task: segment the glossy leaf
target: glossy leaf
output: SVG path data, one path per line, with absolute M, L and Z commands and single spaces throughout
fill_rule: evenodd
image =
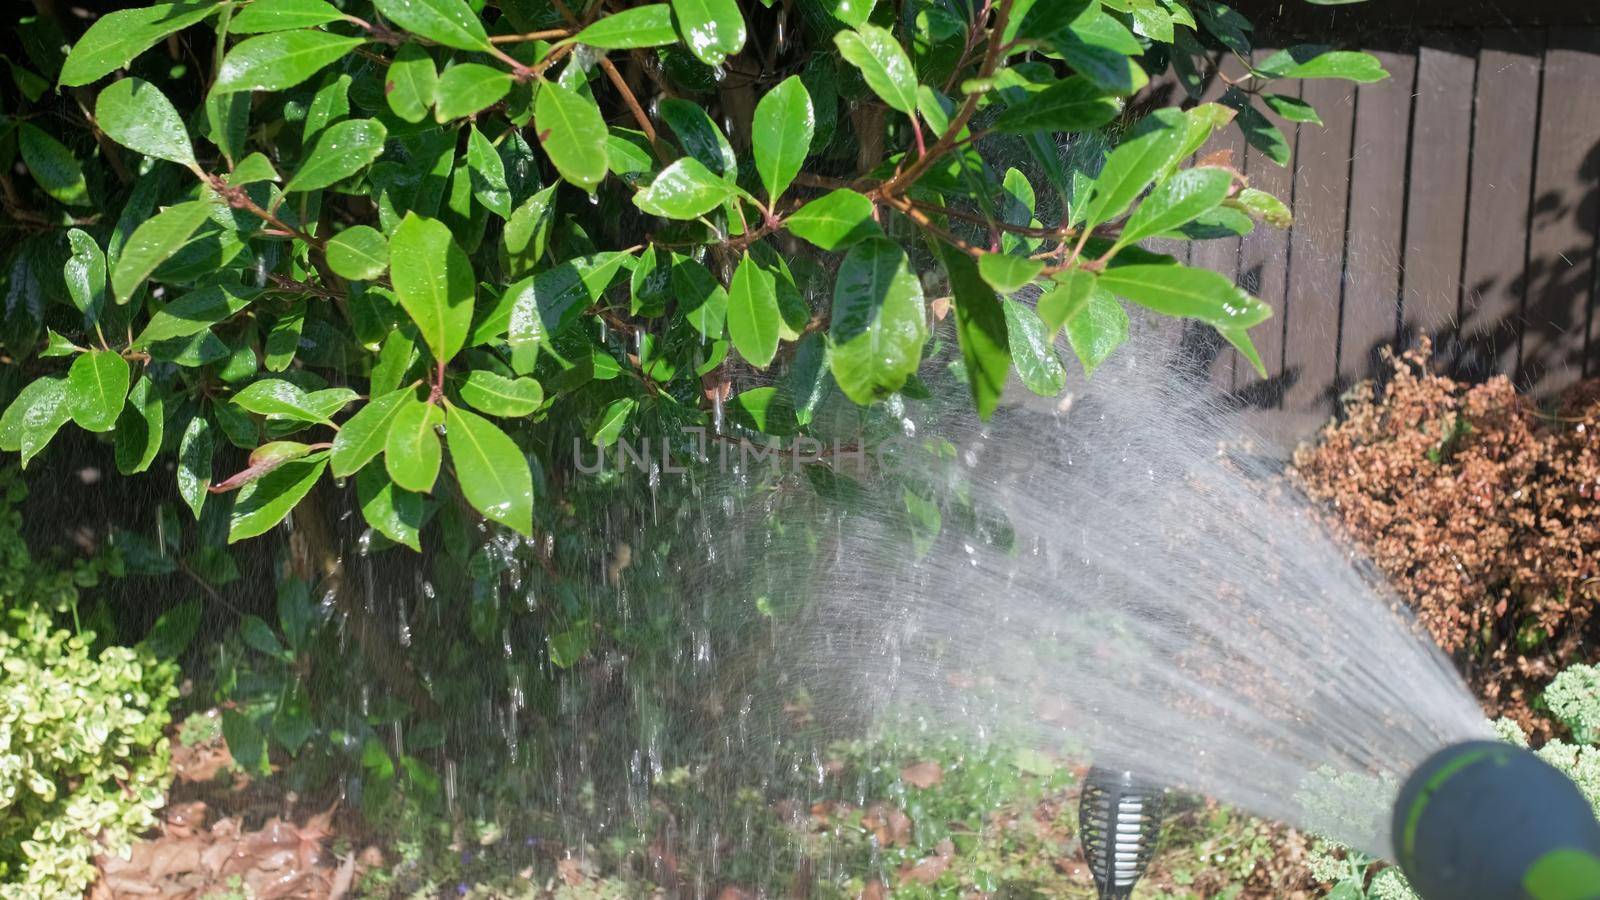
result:
M 672 7 L 664 2 L 633 7 L 602 17 L 578 33 L 572 40 L 593 47 L 604 49 L 633 49 L 661 46 L 676 43 L 678 38 L 673 21 Z
M 390 239 L 390 271 L 395 293 L 400 303 L 415 324 L 435 360 L 446 363 L 464 346 L 472 321 L 475 284 L 470 260 L 455 242 L 449 228 L 437 220 L 427 219 L 408 213 Z
M 1291 227 L 1293 220 L 1292 212 L 1284 202 L 1275 196 L 1254 188 L 1246 188 L 1240 192 L 1238 196 L 1229 201 L 1230 205 L 1234 205 L 1274 227 L 1281 229 Z
M 1025 99 L 1006 108 L 995 120 L 993 126 L 996 131 L 1019 133 L 1037 131 L 1068 132 L 1097 128 L 1109 122 L 1120 113 L 1122 105 L 1117 98 L 1082 76 L 1072 76 L 1055 83 L 1042 90 L 1028 94 Z
M 664 98 L 656 105 L 659 116 L 671 129 L 678 142 L 685 152 L 723 179 L 733 180 L 738 173 L 739 161 L 731 143 L 721 129 L 700 104 L 679 98 Z
M 158 88 L 142 79 L 130 77 L 115 82 L 100 92 L 96 100 L 95 122 L 107 136 L 123 146 L 142 154 L 192 167 L 196 165 L 193 149 L 183 122 L 174 106 Z
M 314 27 L 341 20 L 344 14 L 326 0 L 254 0 L 235 15 L 228 25 L 229 32 L 235 34 L 255 34 Z
M 1106 91 L 1121 95 L 1129 95 L 1143 88 L 1148 82 L 1148 76 L 1133 58 L 1142 55 L 1143 47 L 1135 36 L 1116 18 L 1102 11 L 1078 18 L 1066 27 L 1055 32 L 1051 39 L 1057 51 L 1073 70 Z
M 177 297 L 150 318 L 149 322 L 131 344 L 136 349 L 143 349 L 159 342 L 185 337 L 207 331 L 211 326 L 236 314 L 247 307 L 257 291 L 227 282 L 217 282 Z
M 234 395 L 231 401 L 241 408 L 253 413 L 309 423 L 330 424 L 332 415 L 319 400 L 293 383 L 282 379 L 268 378 L 256 381 Z M 354 393 L 345 389 L 336 389 L 344 391 L 345 400 L 354 399 Z
M 734 195 L 736 188 L 707 169 L 700 161 L 688 156 L 673 163 L 656 176 L 649 186 L 634 195 L 634 204 L 648 214 L 674 219 L 686 220 L 696 218 L 720 206 Z
M 112 430 L 121 414 L 130 384 L 130 369 L 126 360 L 115 351 L 97 350 L 80 355 L 73 363 L 68 374 L 67 404 L 74 422 L 87 431 L 104 432 Z
M 474 198 L 483 206 L 503 218 L 511 216 L 511 196 L 507 182 L 504 164 L 494 146 L 473 124 L 468 129 L 468 151 L 467 158 Z
M 1004 294 L 1012 293 L 1031 283 L 1044 267 L 1044 261 L 1002 253 L 986 253 L 978 259 L 978 269 L 984 280 L 997 291 Z
M 1087 374 L 1091 375 L 1128 337 L 1129 319 L 1120 302 L 1107 290 L 1097 287 L 1090 290 L 1082 310 L 1066 322 L 1065 327 L 1070 344 Z
M 830 364 L 833 377 L 847 397 L 859 404 L 866 404 L 899 390 L 920 364 L 922 346 L 927 337 L 921 282 L 912 271 L 905 251 L 889 241 L 876 239 L 855 244 L 842 260 L 834 288 L 829 336 L 831 345 Z
M 360 470 L 382 451 L 386 443 L 393 420 L 408 398 L 414 399 L 414 390 L 403 387 L 371 400 L 345 422 L 333 440 L 330 458 L 332 473 L 337 477 L 343 478 Z
M 535 107 L 535 125 L 541 145 L 562 177 L 585 191 L 592 191 L 605 177 L 607 170 L 606 138 L 608 134 L 604 119 L 594 101 L 555 82 L 545 82 L 539 86 Z
M 538 381 L 528 377 L 508 378 L 491 371 L 481 369 L 470 372 L 459 388 L 462 400 L 474 408 L 489 415 L 507 418 L 517 418 L 530 415 L 543 404 L 544 394 Z
M 759 368 L 764 368 L 772 361 L 778 345 L 781 320 L 774 278 L 746 253 L 735 272 L 728 287 L 727 329 L 734 346 L 747 361 Z
M 1094 182 L 1085 216 L 1085 224 L 1092 228 L 1121 216 L 1180 150 L 1187 124 L 1182 113 L 1175 109 L 1161 109 L 1143 120 L 1144 131 L 1123 142 L 1110 155 Z
M 444 415 L 439 406 L 420 401 L 412 394 L 402 399 L 391 420 L 385 443 L 385 467 L 396 485 L 406 490 L 430 494 L 437 478 L 442 458 L 441 442 L 436 429 L 444 423 Z
M 88 206 L 91 202 L 82 166 L 67 147 L 46 132 L 29 122 L 22 122 L 17 128 L 17 146 L 23 161 L 39 187 L 55 200 L 69 206 Z
M 1099 276 L 1099 286 L 1164 315 L 1192 318 L 1217 326 L 1247 328 L 1264 321 L 1272 315 L 1271 308 L 1235 285 L 1232 280 L 1214 271 L 1186 266 L 1141 264 L 1109 268 Z
M 337 274 L 345 279 L 370 281 L 379 277 L 387 270 L 389 263 L 389 246 L 382 233 L 368 225 L 356 225 L 345 229 L 329 240 L 326 246 L 326 256 L 329 267 Z
M 126 302 L 157 268 L 186 245 L 194 234 L 209 217 L 212 207 L 208 201 L 196 200 L 171 206 L 141 224 L 134 230 L 115 265 L 111 278 L 114 296 L 119 303 Z
M 1303 79 L 1332 78 L 1346 79 L 1360 83 L 1371 83 L 1387 79 L 1389 75 L 1375 55 L 1356 51 L 1328 51 L 1323 47 L 1312 45 L 1300 45 L 1277 52 L 1257 66 L 1258 71 L 1270 77 Z
M 1047 330 L 1047 336 L 1053 337 L 1058 330 L 1087 308 L 1091 294 L 1096 290 L 1097 282 L 1093 273 L 1080 269 L 1069 269 L 1056 275 L 1052 284 L 1039 298 L 1037 311 Z
M 893 109 L 909 115 L 914 114 L 917 107 L 917 80 L 915 70 L 900 43 L 890 32 L 878 26 L 867 24 L 854 31 L 839 31 L 833 38 L 842 57 L 859 69 L 869 88 Z
M 98 320 L 105 304 L 107 291 L 107 268 L 105 256 L 99 244 L 88 233 L 73 227 L 67 233 L 71 255 L 63 268 L 63 276 L 72 302 L 85 316 L 86 321 L 93 322 Z
M 46 447 L 60 427 L 72 418 L 68 403 L 68 379 L 65 375 L 41 377 L 25 385 L 0 417 L 0 449 L 20 453 L 21 466 L 25 469 L 29 461 Z
M 385 92 L 389 108 L 402 120 L 412 123 L 419 123 L 426 119 L 436 100 L 439 78 L 434 60 L 425 48 L 415 43 L 406 43 L 398 49 L 387 70 Z
M 372 528 L 391 540 L 420 552 L 420 528 L 424 520 L 425 502 L 422 496 L 395 486 L 383 467 L 371 466 L 361 470 L 356 479 L 357 499 L 364 519 Z
M 1232 174 L 1221 168 L 1202 167 L 1181 171 L 1166 179 L 1139 204 L 1124 226 L 1115 244 L 1117 248 L 1177 229 L 1219 206 L 1226 197 L 1232 184 Z
M 774 206 L 802 167 L 809 153 L 815 126 L 815 115 L 809 94 L 798 76 L 791 75 L 765 94 L 756 106 L 752 129 L 752 152 L 757 170 L 768 193 L 769 207 Z
M 840 250 L 864 240 L 883 236 L 882 229 L 873 217 L 873 204 L 867 197 L 850 189 L 840 188 L 810 202 L 784 220 L 785 227 L 793 234 L 827 251 Z
M 671 6 L 678 32 L 691 53 L 707 66 L 720 67 L 727 57 L 738 53 L 744 46 L 746 39 L 746 28 L 743 14 L 736 0 L 672 0 Z
M 62 66 L 59 79 L 63 86 L 85 85 L 117 69 L 126 67 L 134 58 L 167 36 L 199 22 L 217 12 L 224 5 L 214 0 L 185 0 L 185 2 L 161 3 L 145 7 L 112 11 L 96 20 L 73 46 Z
M 204 415 L 195 415 L 188 423 L 179 443 L 176 479 L 178 492 L 195 517 L 199 519 L 212 478 L 214 443 L 210 422 Z
M 1033 310 L 1015 300 L 1007 299 L 1002 302 L 1007 328 L 1007 336 L 1013 362 L 1019 378 L 1030 391 L 1041 396 L 1054 397 L 1064 388 L 1066 374 L 1043 322 Z
M 332 63 L 340 60 L 366 41 L 360 37 L 347 37 L 315 30 L 295 30 L 257 36 L 234 45 L 225 56 L 211 91 L 218 94 L 240 91 L 275 91 L 294 87 Z
M 433 42 L 459 50 L 486 51 L 492 47 L 480 18 L 465 0 L 374 0 L 374 5 L 381 14 L 396 26 Z
M 1287 121 L 1320 125 L 1324 124 L 1313 105 L 1294 97 L 1280 94 L 1264 94 L 1260 97 L 1267 107 Z
M 531 537 L 532 531 L 533 484 L 528 462 L 513 440 L 489 420 L 451 405 L 447 412 L 447 438 L 451 457 L 462 494 L 472 506 L 487 518 Z
M 314 145 L 284 188 L 285 193 L 316 190 L 328 187 L 353 176 L 376 160 L 383 152 L 387 131 L 377 119 L 356 119 L 338 122 L 329 126 L 317 135 Z
M 957 334 L 970 390 L 980 417 L 987 419 L 997 407 L 1009 372 L 1010 358 L 1005 316 L 994 291 L 981 276 L 975 262 L 962 251 L 946 244 L 940 244 L 940 255 L 949 278 L 953 299 Z
M 500 101 L 512 88 L 513 78 L 507 71 L 476 63 L 460 63 L 445 70 L 439 77 L 435 87 L 435 119 L 441 123 L 475 115 Z
M 126 475 L 144 472 L 151 466 L 162 447 L 165 434 L 165 399 L 161 390 L 147 375 L 136 382 L 127 397 L 127 402 L 115 427 L 114 452 L 118 471 Z
M 283 520 L 314 486 L 327 465 L 326 454 L 320 454 L 284 463 L 261 478 L 250 482 L 240 490 L 231 514 L 228 541 L 232 543 L 262 534 Z
M 1265 379 L 1269 377 L 1268 371 L 1258 351 L 1245 328 L 1229 326 L 1215 328 L 1251 365 L 1253 369 L 1260 378 Z

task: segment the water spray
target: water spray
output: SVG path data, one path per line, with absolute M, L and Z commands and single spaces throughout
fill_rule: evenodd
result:
M 1153 855 L 1159 832 L 1163 792 L 1160 787 L 1127 771 L 1095 766 L 1087 774 L 1080 796 L 1079 821 L 1081 845 L 1101 900 L 1126 900 L 1131 897 L 1134 886 L 1145 873 Z
M 1427 900 L 1600 900 L 1600 827 L 1589 804 L 1572 780 L 1527 750 L 1498 742 L 1476 741 L 1451 745 L 1423 762 L 1404 783 L 1394 809 L 1392 831 L 1397 861 L 1418 893 Z

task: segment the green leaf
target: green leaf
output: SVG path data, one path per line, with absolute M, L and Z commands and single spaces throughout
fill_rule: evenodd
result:
M 671 219 L 689 220 L 694 219 L 716 208 L 733 196 L 738 188 L 709 171 L 700 161 L 692 157 L 685 157 L 678 160 L 659 173 L 649 186 L 634 195 L 634 204 L 645 213 Z
M 510 286 L 495 313 L 478 325 L 477 333 L 481 335 L 507 334 L 508 343 L 514 347 L 535 345 L 565 329 L 604 292 L 629 256 L 620 252 L 607 252 L 569 260 Z
M 383 449 L 387 441 L 393 420 L 408 398 L 415 399 L 413 388 L 402 388 L 385 394 L 370 401 L 347 420 L 334 438 L 331 453 L 331 466 L 334 477 L 343 478 L 362 469 Z
M 1052 84 L 1043 90 L 1028 94 L 1020 102 L 1005 109 L 994 121 L 993 128 L 1000 132 L 1025 133 L 1041 130 L 1055 132 L 1078 131 L 1097 128 L 1109 122 L 1120 113 L 1122 106 L 1120 101 L 1086 78 L 1075 75 Z
M 674 254 L 671 284 L 673 293 L 677 299 L 679 312 L 692 328 L 708 339 L 714 340 L 722 337 L 725 329 L 728 301 L 727 292 L 704 265 L 692 259 Z
M 281 179 L 265 155 L 255 152 L 241 160 L 228 177 L 229 186 L 237 187 L 264 182 L 275 182 Z
M 633 49 L 669 45 L 679 41 L 673 23 L 672 7 L 668 4 L 660 3 L 634 7 L 601 18 L 578 33 L 571 41 L 602 49 Z
M 236 314 L 247 306 L 256 294 L 257 290 L 226 282 L 218 282 L 190 292 L 175 299 L 153 315 L 145 328 L 132 343 L 133 349 L 143 349 L 159 342 L 193 335 L 208 330 L 211 326 Z
M 307 304 L 302 303 L 279 316 L 273 322 L 265 343 L 265 352 L 262 362 L 267 371 L 278 372 L 286 370 L 292 363 L 298 352 L 304 329 Z M 247 359 L 248 370 L 245 377 L 254 376 L 254 359 Z
M 73 227 L 67 233 L 71 255 L 63 268 L 63 276 L 73 304 L 84 314 L 86 323 L 98 322 L 106 301 L 107 267 L 105 256 L 99 244 L 88 233 Z
M 984 280 L 997 291 L 1004 294 L 1012 293 L 1031 283 L 1044 267 L 1044 261 L 1000 253 L 986 253 L 978 259 L 978 269 Z
M 679 98 L 664 98 L 656 105 L 659 116 L 670 127 L 684 151 L 720 177 L 734 182 L 738 173 L 739 161 L 729 140 L 700 104 Z
M 867 197 L 850 189 L 840 188 L 810 202 L 784 220 L 785 227 L 793 234 L 826 251 L 840 250 L 864 240 L 883 236 L 882 229 L 873 217 L 873 204 Z
M 1129 319 L 1122 306 L 1110 292 L 1102 288 L 1095 287 L 1090 290 L 1083 310 L 1066 321 L 1065 327 L 1069 342 L 1084 368 L 1086 375 L 1091 375 L 1128 337 Z
M 582 190 L 591 191 L 604 179 L 607 171 L 606 141 L 608 132 L 603 118 L 594 100 L 569 89 L 556 82 L 544 82 L 539 87 L 535 103 L 535 126 L 541 145 L 562 177 Z
M 553 199 L 556 185 L 551 185 L 531 196 L 508 217 L 502 236 L 502 244 L 508 277 L 519 278 L 532 271 L 544 256 L 554 218 Z
M 144 155 L 175 162 L 193 168 L 196 162 L 187 131 L 176 109 L 160 90 L 149 83 L 133 76 L 115 82 L 100 92 L 96 100 L 95 113 L 96 123 L 107 136 L 121 145 Z
M 630 415 L 637 406 L 637 400 L 631 397 L 625 397 L 614 401 L 606 406 L 590 430 L 591 441 L 598 447 L 608 446 L 617 440 Z
M 383 468 L 374 466 L 362 469 L 356 477 L 357 498 L 364 518 L 372 528 L 391 540 L 420 552 L 419 530 L 425 514 L 425 501 L 421 495 L 396 487 Z
M 1224 326 L 1216 329 L 1221 335 L 1245 357 L 1259 377 L 1265 379 L 1269 374 L 1257 350 L 1249 336 L 1245 328 Z
M 764 95 L 756 106 L 752 128 L 752 152 L 757 170 L 768 193 L 769 208 L 773 207 L 801 169 L 809 153 L 815 126 L 815 116 L 810 97 L 799 76 L 791 75 Z
M 1094 182 L 1085 216 L 1085 226 L 1092 228 L 1121 216 L 1178 152 L 1187 129 L 1187 123 L 1181 111 L 1169 108 L 1156 111 L 1140 123 L 1142 130 L 1112 151 Z
M 1293 217 L 1289 207 L 1279 198 L 1258 189 L 1246 188 L 1240 192 L 1238 196 L 1229 200 L 1228 204 L 1244 210 L 1251 215 L 1261 219 L 1275 228 L 1286 229 L 1292 225 Z
M 461 397 L 467 404 L 484 413 L 498 417 L 517 418 L 530 415 L 543 404 L 544 394 L 538 381 L 528 377 L 508 378 L 487 370 L 475 370 L 470 372 L 459 388 Z
M 741 391 L 733 397 L 729 410 L 738 424 L 767 435 L 786 436 L 796 433 L 799 427 L 795 412 L 788 396 L 779 392 L 776 386 L 762 386 Z
M 511 195 L 507 182 L 504 164 L 493 144 L 472 124 L 468 131 L 468 150 L 467 159 L 474 196 L 483 207 L 495 213 L 504 219 L 511 215 Z
M 284 463 L 261 478 L 250 482 L 241 489 L 232 510 L 228 538 L 229 544 L 265 533 L 284 519 L 315 485 L 327 465 L 326 454 L 319 453 L 305 458 Z
M 1237 110 L 1236 123 L 1249 144 L 1280 166 L 1287 166 L 1292 154 L 1291 147 L 1282 133 L 1266 116 L 1253 106 L 1249 97 L 1236 89 L 1231 89 L 1224 95 L 1222 102 Z
M 1261 98 L 1268 108 L 1284 119 L 1289 121 L 1322 125 L 1323 123 L 1314 107 L 1310 104 L 1295 97 L 1278 94 L 1262 94 Z
M 739 53 L 746 41 L 746 28 L 743 14 L 736 0 L 674 0 L 671 4 L 678 31 L 689 50 L 701 61 L 711 67 L 721 66 L 727 57 Z
M 845 25 L 851 28 L 859 28 L 868 21 L 873 10 L 875 0 L 824 0 L 824 6 L 831 9 L 833 16 Z
M 447 411 L 447 440 L 456 475 L 463 495 L 471 505 L 487 518 L 531 537 L 532 531 L 533 484 L 528 462 L 513 440 L 489 420 L 451 405 Z
M 1312 45 L 1301 45 L 1279 51 L 1258 66 L 1258 71 L 1271 77 L 1303 79 L 1330 78 L 1346 79 L 1360 83 L 1371 83 L 1387 79 L 1390 75 L 1374 55 L 1357 51 L 1333 51 L 1321 52 L 1323 48 Z
M 350 280 L 369 281 L 379 278 L 388 268 L 390 256 L 388 242 L 380 232 L 368 225 L 354 225 L 336 234 L 326 245 L 326 256 L 329 267 L 339 276 Z
M 18 149 L 30 173 L 42 189 L 55 200 L 69 206 L 88 206 L 91 201 L 82 167 L 69 149 L 43 130 L 28 122 L 21 122 L 17 130 Z
M 150 275 L 164 262 L 185 246 L 201 224 L 207 221 L 213 208 L 207 200 L 197 200 L 170 206 L 141 224 L 134 230 L 116 263 L 111 278 L 114 296 L 119 303 L 127 302 Z
M 390 239 L 390 271 L 395 293 L 401 305 L 416 324 L 425 344 L 438 362 L 448 362 L 464 346 L 472 321 L 475 282 L 470 260 L 455 242 L 449 228 L 439 221 L 408 213 Z
M 1232 280 L 1214 271 L 1177 265 L 1141 264 L 1109 268 L 1099 276 L 1099 286 L 1164 315 L 1192 318 L 1217 326 L 1247 328 L 1264 321 L 1272 315 L 1271 308 L 1235 285 Z
M 867 24 L 854 31 L 841 31 L 835 34 L 834 41 L 842 57 L 860 70 L 869 88 L 894 110 L 913 116 L 917 106 L 917 80 L 915 70 L 901 45 L 890 32 L 876 25 Z
M 122 411 L 130 383 L 130 372 L 128 363 L 118 352 L 106 350 L 96 350 L 80 355 L 71 365 L 68 378 L 67 402 L 72 418 L 80 427 L 93 432 L 107 432 L 114 427 Z
M 440 75 L 435 88 L 435 120 L 441 123 L 474 115 L 500 101 L 511 89 L 514 80 L 508 72 L 481 64 L 468 62 L 455 65 L 447 69 Z
M 415 124 L 423 121 L 436 101 L 439 78 L 435 63 L 425 48 L 415 43 L 406 43 L 398 49 L 388 68 L 385 89 L 389 108 L 402 120 Z
M 47 376 L 32 381 L 22 389 L 0 417 L 0 449 L 20 453 L 22 467 L 26 468 L 28 462 L 46 447 L 62 424 L 71 418 L 68 402 L 68 378 L 64 376 Z
M 401 402 L 390 423 L 385 444 L 385 466 L 395 484 L 406 490 L 422 493 L 430 493 L 436 481 L 443 454 L 437 429 L 446 420 L 438 405 L 421 402 L 410 393 Z
M 1124 226 L 1114 246 L 1116 250 L 1138 241 L 1174 230 L 1196 219 L 1220 205 L 1226 197 L 1232 183 L 1232 174 L 1221 168 L 1203 167 L 1184 170 L 1173 175 L 1160 184 L 1137 207 Z
M 1143 47 L 1135 36 L 1117 19 L 1103 11 L 1078 18 L 1054 34 L 1050 39 L 1055 48 L 1074 71 L 1111 93 L 1127 95 L 1142 89 L 1148 82 L 1148 76 L 1133 58 L 1142 55 Z
M 256 34 L 320 26 L 343 18 L 343 13 L 325 0 L 255 0 L 235 15 L 228 25 L 228 32 L 235 34 Z
M 113 11 L 97 19 L 73 46 L 62 66 L 59 81 L 64 87 L 85 85 L 117 69 L 126 67 L 134 58 L 167 36 L 205 19 L 225 6 L 215 0 L 185 0 L 185 2 L 161 3 L 142 8 Z
M 377 119 L 356 119 L 338 122 L 327 127 L 318 134 L 312 148 L 283 189 L 285 193 L 312 191 L 331 186 L 352 176 L 376 160 L 383 152 L 387 131 Z
M 460 50 L 488 52 L 492 46 L 481 20 L 465 0 L 374 0 L 374 7 L 389 21 L 405 30 L 444 46 Z
M 1005 316 L 994 291 L 981 276 L 974 261 L 961 250 L 942 243 L 938 249 L 949 277 L 955 308 L 956 329 L 970 388 L 980 417 L 987 419 L 996 408 L 1007 378 L 1010 362 Z
M 1045 327 L 1039 316 L 1030 308 L 1014 300 L 1007 299 L 1002 302 L 1007 328 L 1007 334 L 1013 362 L 1020 379 L 1029 390 L 1041 396 L 1054 397 L 1065 387 L 1066 374 Z
M 727 329 L 734 346 L 747 361 L 758 368 L 764 368 L 772 361 L 778 345 L 781 317 L 777 299 L 774 276 L 764 270 L 749 255 L 745 253 L 728 286 Z
M 241 408 L 256 414 L 309 423 L 331 424 L 331 414 L 356 397 L 354 392 L 344 388 L 330 389 L 336 393 L 321 391 L 309 394 L 290 381 L 269 378 L 255 381 L 232 397 L 232 402 Z M 327 406 L 335 403 L 330 411 Z
M 366 42 L 363 37 L 346 37 L 315 30 L 296 30 L 268 34 L 248 39 L 234 46 L 225 56 L 212 90 L 218 94 L 242 91 L 281 91 L 299 84 L 330 64 L 341 59 Z
M 829 335 L 831 344 L 830 364 L 833 377 L 847 397 L 862 406 L 899 390 L 920 365 L 922 346 L 927 337 L 923 292 L 904 250 L 888 240 L 876 239 L 855 244 L 843 258 L 834 287 Z
M 1070 269 L 1054 275 L 1054 284 L 1039 298 L 1037 310 L 1047 329 L 1047 336 L 1052 338 L 1059 329 L 1088 307 L 1090 296 L 1096 288 L 1096 280 L 1093 273 L 1080 269 Z
M 176 480 L 179 493 L 198 521 L 212 479 L 214 442 L 210 422 L 202 413 L 191 418 L 180 440 L 176 473 Z
M 119 472 L 126 475 L 136 474 L 147 470 L 160 450 L 164 439 L 165 401 L 160 389 L 149 377 L 141 377 L 128 394 L 127 404 L 116 425 L 114 436 L 115 458 Z

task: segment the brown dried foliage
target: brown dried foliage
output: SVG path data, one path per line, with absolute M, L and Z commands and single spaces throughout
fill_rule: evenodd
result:
M 1312 497 L 1329 503 L 1339 524 L 1367 551 L 1444 650 L 1454 655 L 1492 715 L 1510 715 L 1531 731 L 1539 727 L 1528 706 L 1537 689 L 1564 666 L 1593 656 L 1594 606 L 1600 594 L 1600 382 L 1570 390 L 1552 415 L 1544 413 L 1502 376 L 1472 385 L 1430 372 L 1427 345 L 1392 361 L 1394 377 L 1380 389 L 1369 381 L 1353 388 L 1344 399 L 1344 416 L 1325 427 L 1317 444 L 1300 447 L 1293 459 L 1300 483 Z

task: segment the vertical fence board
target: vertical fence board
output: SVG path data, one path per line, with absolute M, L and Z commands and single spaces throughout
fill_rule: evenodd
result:
M 1235 364 L 1235 391 L 1253 405 L 1276 407 L 1281 401 L 1283 366 L 1283 338 L 1286 319 L 1287 282 L 1289 259 L 1288 233 L 1261 223 L 1251 234 L 1242 239 L 1240 250 L 1239 279 L 1240 285 L 1272 307 L 1275 318 L 1251 330 L 1251 336 L 1267 371 L 1265 382 L 1243 360 Z M 1290 203 L 1292 199 L 1292 172 L 1278 165 L 1254 147 L 1248 147 L 1242 166 L 1252 186 Z M 1288 82 L 1274 92 L 1297 97 L 1300 93 L 1299 83 Z M 1274 124 L 1288 136 L 1294 135 L 1294 125 L 1270 115 Z M 1258 64 L 1275 52 L 1270 49 L 1256 49 L 1253 60 Z
M 1339 390 L 1376 372 L 1381 349 L 1394 343 L 1398 318 L 1400 250 L 1408 158 L 1408 139 L 1416 65 L 1414 50 L 1376 51 L 1391 78 L 1358 87 L 1354 124 L 1345 292 L 1340 329 Z
M 1292 272 L 1288 282 L 1285 348 L 1285 393 L 1282 408 L 1291 413 L 1331 411 L 1332 384 L 1336 373 L 1338 332 L 1343 271 L 1355 90 L 1351 83 L 1334 80 L 1305 81 L 1301 96 L 1318 110 L 1325 127 L 1301 126 L 1296 144 L 1294 199 L 1295 227 L 1291 236 Z
M 1440 344 L 1440 358 L 1450 358 L 1459 310 L 1463 242 L 1471 142 L 1472 88 L 1476 64 L 1475 54 L 1460 41 L 1450 38 L 1428 37 L 1418 52 L 1402 274 L 1402 329 L 1404 336 L 1431 336 Z
M 1551 29 L 1544 58 L 1544 74 L 1528 262 L 1528 286 L 1518 382 L 1543 394 L 1559 389 L 1582 376 L 1595 266 L 1595 238 L 1599 215 L 1596 176 L 1600 163 L 1600 73 L 1600 28 Z
M 1521 330 L 1530 198 L 1533 187 L 1534 139 L 1538 124 L 1539 82 L 1544 33 L 1505 29 L 1485 32 L 1478 65 L 1466 244 L 1462 286 L 1462 348 L 1454 368 L 1463 375 L 1474 379 L 1515 371 L 1517 364 L 1517 337 Z

